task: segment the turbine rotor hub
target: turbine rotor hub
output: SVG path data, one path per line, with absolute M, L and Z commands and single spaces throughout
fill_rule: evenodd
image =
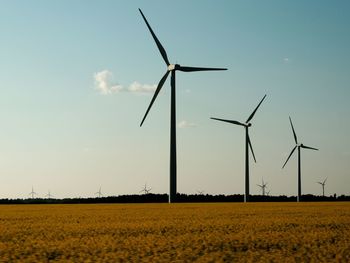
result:
M 246 126 L 249 127 L 253 124 L 250 123 L 246 123 Z
M 175 70 L 176 66 L 175 64 L 169 64 L 167 68 L 169 70 L 167 71 L 171 71 Z

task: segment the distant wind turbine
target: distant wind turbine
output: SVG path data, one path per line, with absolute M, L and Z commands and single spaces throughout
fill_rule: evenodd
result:
M 301 148 L 314 150 L 318 150 L 318 149 L 301 144 L 299 144 L 297 138 L 292 122 L 291 117 L 289 117 L 290 122 L 293 133 L 294 139 L 296 144 L 294 148 L 292 150 L 290 154 L 287 159 L 282 168 L 283 169 L 294 152 L 297 147 L 298 151 L 298 192 L 297 201 L 298 203 L 301 199 L 301 152 L 300 150 Z
M 52 199 L 54 196 L 50 193 L 50 189 L 48 192 L 49 193 L 44 196 L 48 198 L 48 199 Z
M 100 187 L 98 192 L 95 193 L 95 195 L 98 195 L 98 198 L 101 198 L 103 195 L 101 191 L 101 187 Z
M 204 191 L 202 190 L 197 190 L 197 194 L 200 195 L 204 195 Z
M 32 191 L 28 194 L 31 195 L 31 198 L 34 199 L 34 196 L 38 194 L 35 192 L 34 193 L 33 185 L 32 187 Z
M 327 178 L 322 182 L 316 182 L 322 186 L 323 198 L 325 195 L 325 184 L 327 180 Z
M 177 171 L 176 148 L 176 117 L 175 94 L 175 72 L 178 71 L 186 72 L 205 71 L 228 70 L 225 68 L 212 68 L 194 67 L 182 66 L 178 64 L 171 64 L 168 59 L 167 54 L 164 48 L 159 41 L 141 10 L 140 8 L 139 10 L 155 42 L 160 53 L 167 66 L 167 70 L 159 82 L 152 99 L 141 122 L 141 127 L 146 118 L 153 104 L 159 93 L 170 72 L 171 74 L 171 110 L 170 133 L 170 187 L 169 202 L 176 202 L 177 184 Z
M 147 188 L 147 184 L 145 182 L 145 184 L 141 191 L 139 192 L 143 192 L 145 195 L 150 193 L 150 192 L 152 188 Z
M 245 123 L 243 123 L 233 120 L 227 120 L 223 119 L 215 118 L 212 117 L 211 119 L 219 121 L 227 122 L 233 124 L 239 125 L 245 127 L 246 134 L 245 147 L 245 191 L 244 202 L 248 202 L 249 200 L 249 147 L 250 149 L 253 157 L 255 162 L 256 162 L 256 160 L 252 146 L 249 136 L 249 131 L 248 131 L 252 124 L 250 122 L 254 116 L 259 107 L 266 97 L 266 95 L 264 95 L 264 96 L 257 106 L 248 118 Z
M 268 183 L 266 182 L 264 183 L 263 177 L 262 179 L 262 184 L 261 185 L 257 184 L 257 186 L 259 186 L 262 190 L 262 195 L 265 196 L 265 191 Z

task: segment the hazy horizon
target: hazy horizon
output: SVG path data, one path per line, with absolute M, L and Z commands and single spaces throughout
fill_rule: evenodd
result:
M 2 83 L 0 98 L 1 111 L 0 154 L 0 198 L 27 198 L 32 188 L 43 197 L 49 191 L 57 198 L 93 196 L 101 186 L 104 196 L 139 193 L 145 183 L 152 188 L 152 193 L 169 193 L 169 172 L 170 84 L 168 79 L 141 128 L 140 123 L 152 97 L 155 86 L 166 71 L 166 67 L 138 10 L 140 7 L 168 54 L 170 62 L 188 66 L 228 68 L 229 71 L 181 74 L 176 74 L 177 96 L 177 187 L 179 193 L 193 194 L 200 190 L 210 194 L 244 194 L 244 128 L 211 120 L 210 117 L 245 121 L 262 97 L 268 95 L 253 119 L 250 135 L 257 162 L 250 159 L 250 193 L 254 195 L 262 192 L 257 185 L 264 178 L 271 195 L 297 195 L 297 157 L 296 152 L 282 171 L 282 166 L 295 144 L 288 117 L 291 116 L 299 141 L 320 151 L 303 150 L 301 154 L 302 176 L 302 194 L 322 195 L 322 188 L 317 182 L 328 178 L 325 188 L 325 195 L 350 195 L 350 140 L 349 107 L 350 89 L 350 19 L 348 15 L 350 3 L 338 1 L 241 1 L 199 2 L 177 1 L 175 5 L 161 1 L 107 1 L 93 2 L 64 0 L 59 2 L 33 1 L 4 1 L 0 10 L 0 30 L 2 37 L 0 48 Z

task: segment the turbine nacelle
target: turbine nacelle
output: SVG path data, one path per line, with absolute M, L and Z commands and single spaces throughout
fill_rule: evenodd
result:
M 252 124 L 250 123 L 245 123 L 245 126 L 248 127 L 252 126 Z

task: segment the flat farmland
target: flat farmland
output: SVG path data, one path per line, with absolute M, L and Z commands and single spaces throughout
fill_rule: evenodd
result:
M 37 205 L 0 205 L 0 262 L 120 262 L 290 262 L 350 262 L 350 202 L 333 202 L 331 203 L 246 203 L 149 204 Z

